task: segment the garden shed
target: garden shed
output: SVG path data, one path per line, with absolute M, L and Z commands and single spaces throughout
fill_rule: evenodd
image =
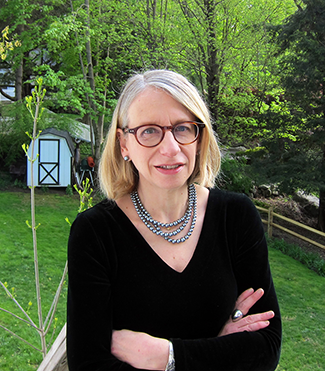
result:
M 34 157 L 38 154 L 37 160 L 33 163 L 33 174 L 34 186 L 65 187 L 72 184 L 72 170 L 75 147 L 69 132 L 55 129 L 53 128 L 43 130 L 35 142 L 34 153 Z M 31 187 L 31 162 L 27 160 L 27 185 Z M 31 143 L 28 152 L 29 157 L 31 157 Z

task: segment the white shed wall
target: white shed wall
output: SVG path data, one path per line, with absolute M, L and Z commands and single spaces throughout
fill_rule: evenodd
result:
M 72 155 L 67 143 L 66 139 L 52 134 L 47 134 L 39 136 L 35 143 L 34 157 L 38 154 L 40 155 L 33 164 L 33 173 L 34 185 L 37 186 L 65 187 L 71 184 L 71 161 Z M 31 187 L 31 171 L 32 165 L 28 160 L 27 162 L 27 185 Z M 31 157 L 31 143 L 30 145 L 28 153 Z

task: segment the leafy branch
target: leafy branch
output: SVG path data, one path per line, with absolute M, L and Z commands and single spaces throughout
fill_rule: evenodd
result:
M 13 42 L 9 40 L 8 33 L 9 35 L 9 26 L 6 26 L 2 31 L 1 30 L 2 38 L 0 41 L 0 58 L 1 60 L 5 60 L 7 56 L 7 52 L 15 49 L 13 48 L 21 46 L 21 45 L 20 41 L 17 40 Z

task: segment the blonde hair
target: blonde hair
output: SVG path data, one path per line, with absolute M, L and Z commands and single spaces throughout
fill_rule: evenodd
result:
M 205 124 L 200 136 L 200 150 L 197 156 L 195 167 L 191 176 L 188 180 L 188 184 L 194 182 L 206 187 L 213 187 L 215 179 L 219 171 L 221 157 L 219 147 L 212 126 L 209 112 L 197 89 L 183 76 L 177 73 L 167 70 L 152 70 L 141 74 L 136 74 L 128 80 L 121 94 L 114 112 L 99 166 L 99 175 L 100 185 L 103 192 L 108 198 L 115 200 L 135 190 L 138 184 L 139 177 L 138 172 L 131 161 L 125 161 L 121 154 L 120 145 L 117 136 L 117 128 L 125 128 L 128 124 L 128 110 L 134 99 L 146 89 L 152 87 L 163 90 L 189 110 L 197 119 Z

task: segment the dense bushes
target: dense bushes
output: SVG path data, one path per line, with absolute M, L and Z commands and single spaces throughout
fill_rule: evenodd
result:
M 281 239 L 275 239 L 277 238 L 272 239 L 268 238 L 268 243 L 269 247 L 274 248 L 291 257 L 305 265 L 310 269 L 314 271 L 319 275 L 325 277 L 325 261 L 318 254 L 304 251 L 302 248 L 296 245 L 288 243 Z
M 246 163 L 246 159 L 240 157 L 235 159 L 228 156 L 226 156 L 222 159 L 221 172 L 219 180 L 218 178 L 217 186 L 224 189 L 231 191 L 242 193 L 249 195 L 253 192 L 254 184 L 250 171 L 249 167 Z
M 29 144 L 30 140 L 26 133 L 26 132 L 31 130 L 32 126 L 32 121 L 25 107 L 22 103 L 14 103 L 9 106 L 0 106 L 0 166 L 8 168 L 11 165 L 19 160 L 25 160 L 25 155 L 22 147 L 22 143 Z

